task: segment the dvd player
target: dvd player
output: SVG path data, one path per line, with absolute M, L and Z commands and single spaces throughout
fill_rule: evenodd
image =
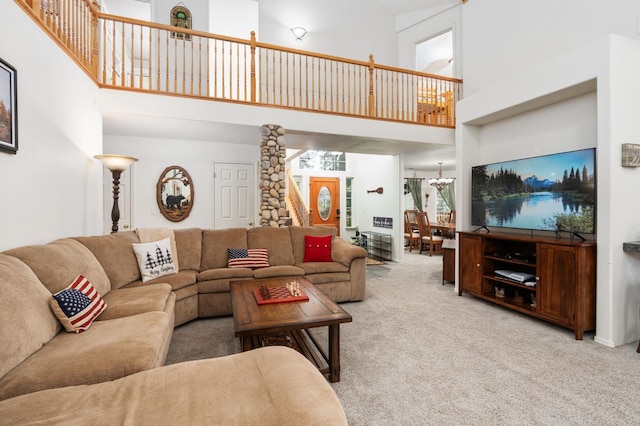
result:
M 535 282 L 535 275 L 527 273 L 511 271 L 512 270 L 494 270 L 494 274 L 499 277 L 508 279 L 522 283 L 533 281 Z

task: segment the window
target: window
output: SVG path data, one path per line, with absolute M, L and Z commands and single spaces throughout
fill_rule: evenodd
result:
M 445 32 L 416 45 L 416 70 L 442 76 L 453 77 L 453 32 L 450 30 Z
M 352 196 L 353 182 L 354 177 L 347 177 L 345 186 L 346 192 L 345 203 L 346 201 L 345 218 L 345 228 L 353 228 L 353 200 Z
M 299 163 L 300 169 L 324 171 L 346 171 L 346 157 L 344 152 L 320 151 L 308 151 L 299 156 Z
M 443 196 L 442 196 L 441 192 L 436 190 L 436 222 L 448 222 L 449 220 L 451 209 L 444 200 Z

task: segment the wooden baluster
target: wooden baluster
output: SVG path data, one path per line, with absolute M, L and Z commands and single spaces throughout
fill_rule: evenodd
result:
M 374 85 L 374 70 L 375 66 L 373 56 L 373 54 L 370 54 L 369 59 L 369 96 L 368 103 L 369 109 L 368 114 L 371 118 L 376 116 L 375 108 Z
M 255 54 L 256 44 L 255 33 L 253 30 L 251 33 L 251 55 L 250 76 L 251 82 L 250 80 L 251 94 L 251 102 L 254 103 L 256 102 L 256 71 Z

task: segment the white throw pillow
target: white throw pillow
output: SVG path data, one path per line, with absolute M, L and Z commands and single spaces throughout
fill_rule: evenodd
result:
M 167 275 L 175 274 L 177 270 L 174 263 L 174 255 L 171 249 L 170 237 L 162 240 L 149 243 L 132 244 L 137 259 L 143 282 L 158 278 Z

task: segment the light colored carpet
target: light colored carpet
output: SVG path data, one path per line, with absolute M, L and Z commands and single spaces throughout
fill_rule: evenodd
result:
M 587 333 L 582 341 L 575 341 L 573 332 L 467 296 L 458 297 L 451 284 L 441 285 L 442 257 L 407 252 L 402 261 L 367 267 L 367 297 L 365 301 L 341 304 L 353 317 L 353 322 L 341 325 L 341 382 L 332 384 L 342 402 L 351 425 L 497 425 L 615 425 L 640 424 L 640 354 L 635 353 L 636 343 L 613 349 L 594 343 L 592 333 Z M 240 351 L 239 341 L 233 337 L 233 319 L 227 317 L 194 321 L 176 328 L 166 363 L 224 355 Z M 315 333 L 322 338 L 327 332 Z

